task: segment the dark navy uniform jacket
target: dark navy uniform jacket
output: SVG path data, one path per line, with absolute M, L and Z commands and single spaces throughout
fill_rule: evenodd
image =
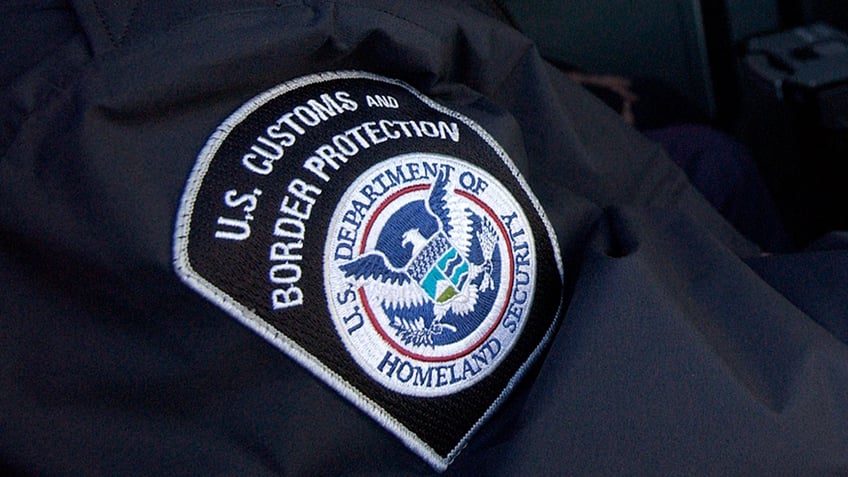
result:
M 544 61 L 530 41 L 505 23 L 470 6 L 440 1 L 126 1 L 10 2 L 2 8 L 2 106 L 0 110 L 0 457 L 4 471 L 27 475 L 231 475 L 429 474 L 435 470 L 390 432 L 302 366 L 179 280 L 173 264 L 174 226 L 186 182 L 205 143 L 228 116 L 262 92 L 293 79 L 328 71 L 361 71 L 406 83 L 434 102 L 475 121 L 501 145 L 535 194 L 555 233 L 562 261 L 563 283 L 541 283 L 536 293 L 562 293 L 562 312 L 553 336 L 507 397 L 452 458 L 446 474 L 501 475 L 741 474 L 746 475 L 835 475 L 848 473 L 848 239 L 835 233 L 801 254 L 764 255 L 711 209 L 657 145 L 642 138 L 596 100 Z

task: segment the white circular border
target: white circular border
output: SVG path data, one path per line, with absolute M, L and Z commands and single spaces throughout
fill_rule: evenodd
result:
M 493 372 L 505 358 L 519 338 L 531 309 L 537 274 L 535 243 L 531 225 L 518 202 L 501 182 L 483 169 L 463 160 L 439 154 L 418 152 L 400 155 L 382 161 L 372 166 L 351 182 L 338 204 L 330 222 L 324 253 L 324 278 L 328 307 L 338 334 L 353 359 L 370 378 L 391 390 L 407 395 L 422 397 L 434 397 L 452 394 L 472 386 Z M 374 310 L 375 319 L 382 324 L 383 333 L 375 327 L 365 310 L 358 290 L 356 299 L 342 304 L 338 303 L 337 294 L 348 290 L 348 283 L 339 267 L 341 261 L 333 258 L 337 245 L 342 216 L 359 193 L 361 187 L 388 169 L 407 163 L 424 161 L 452 167 L 454 179 L 450 183 L 453 188 L 458 188 L 456 177 L 467 171 L 486 181 L 488 185 L 476 198 L 494 213 L 494 218 L 478 204 L 472 204 L 493 221 L 499 237 L 501 261 L 500 286 L 493 308 L 477 328 L 462 340 L 439 348 L 437 354 L 412 351 L 384 334 L 391 333 L 382 310 Z M 516 215 L 511 225 L 514 230 L 524 229 L 521 239 L 529 248 L 530 264 L 522 270 L 530 275 L 529 283 L 520 286 L 528 298 L 523 304 L 517 327 L 511 330 L 502 323 L 514 299 L 517 278 L 515 259 L 509 227 L 502 222 L 501 215 Z M 441 368 L 450 378 L 448 383 L 436 386 L 415 386 L 414 372 L 405 383 L 396 376 L 404 363 L 425 370 L 434 382 Z M 464 362 L 486 346 L 495 338 L 501 346 L 495 357 L 466 380 L 463 373 Z M 364 237 L 364 229 L 379 210 L 381 217 L 391 212 L 373 203 L 361 223 L 354 246 L 356 259 L 363 241 L 366 240 L 366 252 L 372 250 L 376 232 Z M 389 377 L 377 368 L 388 352 L 400 360 Z M 432 186 L 434 178 L 422 178 L 399 186 L 381 198 L 385 202 L 393 193 L 418 185 Z M 363 319 L 363 326 L 352 333 L 346 332 L 349 325 L 343 318 L 353 316 L 357 305 Z M 426 198 L 431 191 L 429 186 L 425 192 L 410 192 Z M 464 376 L 455 382 L 451 379 L 458 376 Z M 457 373 L 448 373 L 451 368 Z

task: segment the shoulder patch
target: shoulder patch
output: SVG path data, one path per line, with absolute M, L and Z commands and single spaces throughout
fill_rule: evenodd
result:
M 229 117 L 210 138 L 198 158 L 182 197 L 174 238 L 175 270 L 187 284 L 269 341 L 384 426 L 439 471 L 446 468 L 475 431 L 500 404 L 554 332 L 562 297 L 562 267 L 554 235 L 537 200 L 495 139 L 469 118 L 439 105 L 402 82 L 364 72 L 346 71 L 311 75 L 285 83 L 254 98 Z

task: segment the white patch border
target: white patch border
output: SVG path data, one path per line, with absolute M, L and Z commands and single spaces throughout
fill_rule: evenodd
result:
M 287 81 L 254 97 L 229 116 L 209 138 L 197 158 L 182 195 L 177 214 L 173 243 L 173 264 L 176 273 L 183 282 L 289 356 L 396 436 L 411 450 L 440 472 L 445 471 L 465 446 L 470 438 L 488 419 L 503 402 L 526 371 L 535 361 L 551 338 L 561 315 L 561 304 L 550 326 L 537 346 L 515 373 L 486 411 L 444 458 L 402 423 L 291 339 L 269 324 L 255 313 L 212 284 L 193 269 L 188 256 L 188 241 L 194 208 L 201 185 L 218 150 L 236 126 L 242 123 L 251 114 L 275 98 L 305 86 L 337 80 L 366 79 L 401 87 L 433 109 L 461 121 L 479 135 L 493 149 L 521 186 L 544 224 L 551 244 L 562 284 L 564 271 L 556 234 L 541 205 L 516 167 L 503 149 L 488 132 L 470 118 L 437 103 L 402 81 L 358 70 L 347 70 L 311 74 Z

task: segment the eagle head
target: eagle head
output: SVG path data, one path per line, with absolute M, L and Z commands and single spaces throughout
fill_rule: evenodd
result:
M 403 238 L 402 245 L 405 248 L 408 244 L 412 244 L 412 255 L 414 256 L 426 245 L 427 241 L 416 227 L 407 231 L 403 234 Z

